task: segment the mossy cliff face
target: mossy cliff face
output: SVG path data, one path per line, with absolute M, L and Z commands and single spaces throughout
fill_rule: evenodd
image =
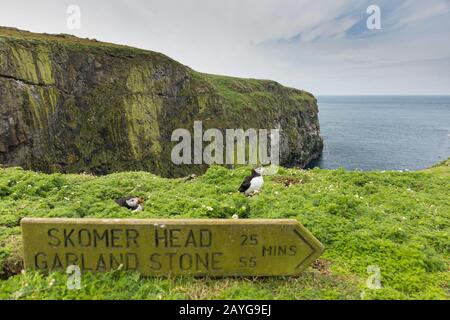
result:
M 176 142 L 170 142 L 173 129 L 185 128 L 192 132 L 194 121 L 203 121 L 203 128 L 235 129 L 240 128 L 271 129 L 280 128 L 281 139 L 280 156 L 281 163 L 303 166 L 321 154 L 322 142 L 319 133 L 317 101 L 310 93 L 286 87 L 272 81 L 235 78 L 201 74 L 159 53 L 63 35 L 37 34 L 0 27 L 0 163 L 49 172 L 91 172 L 101 174 L 115 171 L 144 170 L 165 176 L 179 176 L 194 172 L 201 172 L 207 167 L 191 165 L 175 166 L 170 159 L 171 151 Z

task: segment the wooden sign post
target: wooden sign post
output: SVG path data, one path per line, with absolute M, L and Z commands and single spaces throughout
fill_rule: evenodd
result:
M 323 252 L 323 246 L 311 233 L 295 220 L 287 219 L 280 220 L 264 219 L 233 220 L 217 219 L 169 219 L 165 220 L 141 219 L 83 219 L 25 218 L 21 221 L 26 269 L 51 271 L 64 269 L 71 265 L 76 265 L 83 271 L 103 272 L 119 268 L 123 270 L 133 270 L 149 276 L 169 275 L 226 276 L 263 276 L 294 275 L 299 273 L 315 260 Z

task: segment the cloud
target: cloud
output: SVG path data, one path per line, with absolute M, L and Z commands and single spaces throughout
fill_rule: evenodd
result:
M 213 1 L 209 0 L 138 0 L 130 1 L 108 0 L 41 0 L 38 7 L 24 0 L 1 3 L 0 24 L 41 32 L 58 33 L 63 32 L 162 52 L 200 71 L 247 77 L 271 78 L 289 86 L 304 88 L 317 94 L 446 93 L 450 93 L 448 61 L 450 50 L 448 43 L 450 32 L 450 0 L 400 0 L 396 1 L 386 0 L 244 0 Z M 76 2 L 82 9 L 82 30 L 69 31 L 66 26 L 66 7 Z M 368 30 L 366 26 L 367 8 L 371 3 L 381 6 L 382 30 Z

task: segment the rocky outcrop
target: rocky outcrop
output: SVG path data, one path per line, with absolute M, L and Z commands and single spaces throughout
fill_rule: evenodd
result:
M 37 34 L 8 28 L 0 28 L 0 163 L 48 172 L 91 172 L 99 174 L 128 170 L 144 170 L 165 176 L 178 176 L 203 171 L 205 167 L 171 164 L 170 154 L 175 142 L 170 142 L 172 131 L 177 128 L 185 128 L 191 131 L 195 120 L 202 120 L 204 128 L 254 128 L 281 128 L 281 163 L 303 166 L 321 154 L 322 142 L 319 133 L 317 100 L 307 92 L 282 86 L 274 81 L 232 78 L 199 73 L 159 53 L 64 35 Z

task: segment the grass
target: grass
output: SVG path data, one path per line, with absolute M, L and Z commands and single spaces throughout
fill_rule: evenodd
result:
M 42 174 L 15 168 L 0 169 L 0 275 L 0 299 L 362 299 L 449 299 L 450 205 L 449 160 L 432 168 L 417 172 L 351 172 L 343 170 L 301 170 L 281 168 L 277 175 L 267 177 L 262 192 L 257 196 L 248 199 L 236 191 L 244 176 L 248 174 L 249 168 L 243 167 L 232 170 L 217 166 L 212 167 L 203 175 L 193 180 L 163 178 L 144 172 L 127 172 L 98 177 L 87 175 Z M 149 278 L 119 270 L 102 274 L 84 274 L 81 290 L 69 290 L 66 285 L 67 275 L 58 271 L 47 275 L 34 272 L 21 272 L 21 242 L 19 222 L 22 217 L 197 218 L 229 218 L 236 213 L 242 218 L 295 218 L 307 227 L 326 247 L 324 254 L 299 277 L 251 278 L 226 278 L 218 279 L 185 277 L 169 278 Z M 146 197 L 145 211 L 136 213 L 118 207 L 112 199 L 129 193 Z M 369 289 L 366 284 L 371 274 L 367 269 L 371 264 L 380 267 L 382 288 L 377 290 Z
M 33 43 L 46 44 L 50 46 L 58 43 L 72 48 L 82 50 L 88 49 L 93 50 L 102 50 L 111 54 L 143 54 L 152 53 L 152 52 L 127 46 L 104 42 L 99 41 L 95 39 L 81 38 L 68 34 L 58 34 L 36 33 L 13 28 L 0 26 L 0 41 L 7 40 L 13 40 L 19 43 L 25 43 L 23 44 Z
M 246 79 L 220 75 L 206 74 L 197 72 L 193 76 L 204 80 L 215 87 L 221 95 L 239 109 L 243 106 L 250 108 L 258 106 L 257 110 L 260 112 L 266 108 L 266 112 L 273 111 L 273 105 L 277 105 L 277 100 L 273 92 L 282 92 L 282 86 L 275 81 L 255 79 Z M 305 103 L 315 104 L 316 100 L 313 95 L 305 91 L 292 88 L 284 88 L 290 95 L 283 98 L 293 100 L 294 102 L 285 102 L 284 105 L 289 106 L 291 105 L 298 109 L 299 105 L 295 103 L 296 100 L 301 105 Z

